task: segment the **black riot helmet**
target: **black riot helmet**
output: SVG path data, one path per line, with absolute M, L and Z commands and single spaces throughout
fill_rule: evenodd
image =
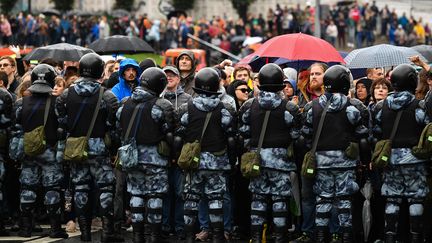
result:
M 193 88 L 194 91 L 199 94 L 213 95 L 217 95 L 221 93 L 217 92 L 219 89 L 219 83 L 220 78 L 217 72 L 214 68 L 208 67 L 201 69 L 195 76 L 195 85 Z
M 101 77 L 104 70 L 104 62 L 100 56 L 98 54 L 94 53 L 88 53 L 84 55 L 80 58 L 79 65 L 79 72 L 81 77 L 86 77 L 96 79 L 102 78 Z
M 54 68 L 51 66 L 47 64 L 40 64 L 33 68 L 33 69 L 31 73 L 31 81 L 32 85 L 28 88 L 29 91 L 33 93 L 51 93 L 53 88 L 55 84 L 55 77 L 57 76 Z
M 325 88 L 326 91 L 330 93 L 341 93 L 347 96 L 350 88 L 351 81 L 351 77 L 352 77 L 349 69 L 341 65 L 335 65 L 329 68 L 328 68 L 324 74 L 323 80 Z
M 283 83 L 284 78 L 284 74 L 281 68 L 277 65 L 273 63 L 268 63 L 261 68 L 258 75 L 259 82 L 259 86 L 258 86 L 260 90 L 271 92 L 277 92 L 282 90 L 285 86 Z
M 157 95 L 161 94 L 162 92 L 165 88 L 168 82 L 167 79 L 165 72 L 159 68 L 155 67 L 149 67 L 141 74 L 140 79 L 140 85 L 148 90 L 153 92 Z
M 413 94 L 415 93 L 415 90 L 417 86 L 417 81 L 418 79 L 417 72 L 414 67 L 408 64 L 401 64 L 396 67 L 392 72 L 390 78 L 390 80 L 395 91 L 398 92 L 404 91 L 408 91 Z

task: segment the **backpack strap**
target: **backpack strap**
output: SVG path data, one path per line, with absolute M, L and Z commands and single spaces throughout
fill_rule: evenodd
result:
M 100 109 L 100 105 L 104 91 L 104 90 L 101 86 L 100 89 L 98 100 L 95 109 L 90 125 L 89 129 L 86 136 L 87 140 L 89 139 L 94 127 L 96 119 L 98 115 Z

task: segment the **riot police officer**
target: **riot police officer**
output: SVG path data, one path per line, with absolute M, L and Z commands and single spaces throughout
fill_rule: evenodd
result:
M 0 115 L 3 119 L 0 120 L 0 204 L 2 204 L 4 199 L 3 190 L 3 185 L 5 185 L 5 174 L 6 170 L 5 167 L 4 162 L 7 157 L 7 131 L 11 124 L 11 120 L 13 105 L 13 98 L 11 94 L 7 91 L 6 86 L 8 80 L 6 72 L 0 72 L 0 99 L 2 103 L 0 106 Z M 3 218 L 0 218 L 0 236 L 8 236 L 9 234 L 5 229 L 3 221 Z
M 127 145 L 131 140 L 135 140 L 138 156 L 137 164 L 127 164 L 131 162 L 126 159 L 122 162 L 122 168 L 127 172 L 127 185 L 128 191 L 131 195 L 130 203 L 132 215 L 133 241 L 137 243 L 143 242 L 156 243 L 161 242 L 162 208 L 163 196 L 168 192 L 168 175 L 167 168 L 169 151 L 162 151 L 163 143 L 169 146 L 166 140 L 172 143 L 172 135 L 174 123 L 174 111 L 171 103 L 167 100 L 159 97 L 167 84 L 167 78 L 165 74 L 161 69 L 154 67 L 150 67 L 143 72 L 140 78 L 140 87 L 135 88 L 130 98 L 126 100 L 117 113 L 117 125 L 123 139 L 123 145 Z M 145 239 L 144 232 L 144 223 L 147 222 L 150 228 L 150 238 Z
M 22 160 L 22 169 L 20 177 L 21 189 L 20 197 L 21 215 L 21 230 L 18 234 L 23 237 L 31 237 L 31 233 L 33 226 L 33 212 L 36 206 L 37 186 L 40 181 L 45 191 L 45 196 L 44 203 L 46 206 L 50 220 L 51 227 L 50 238 L 68 238 L 67 234 L 61 227 L 61 189 L 60 184 L 63 178 L 62 164 L 56 158 L 57 129 L 58 125 L 57 118 L 54 111 L 55 97 L 51 95 L 52 90 L 55 84 L 54 80 L 56 76 L 54 68 L 46 64 L 39 64 L 31 71 L 31 79 L 32 85 L 28 88 L 32 95 L 23 98 L 16 101 L 15 107 L 15 124 L 13 133 L 15 137 L 24 137 L 24 151 L 14 151 L 11 153 L 20 153 L 24 152 L 24 156 Z M 42 133 L 36 132 L 42 127 Z
M 58 158 L 63 158 L 63 149 L 66 151 L 74 148 L 64 148 L 65 144 L 65 140 L 71 138 L 87 137 L 86 135 L 90 130 L 90 123 L 88 119 L 92 119 L 96 112 L 96 106 L 99 105 L 94 127 L 87 141 L 88 146 L 84 148 L 88 157 L 83 161 L 70 161 L 72 181 L 75 187 L 74 202 L 80 228 L 82 241 L 91 241 L 91 228 L 92 210 L 90 200 L 90 190 L 94 183 L 99 189 L 100 211 L 102 215 L 103 227 L 101 242 L 107 242 L 120 241 L 121 239 L 115 236 L 113 226 L 113 199 L 115 180 L 109 157 L 111 149 L 104 138 L 109 134 L 115 130 L 115 114 L 118 108 L 118 103 L 117 99 L 112 92 L 103 88 L 97 80 L 100 78 L 103 72 L 104 63 L 100 56 L 94 53 L 90 53 L 83 56 L 79 62 L 79 67 L 80 77 L 75 84 L 63 92 L 63 94 L 57 98 L 56 105 L 56 110 L 60 127 L 58 132 L 63 141 L 59 144 L 64 147 L 59 149 Z
M 234 115 L 235 111 L 229 106 L 222 102 L 219 97 L 219 76 L 213 68 L 204 68 L 195 75 L 195 84 L 193 88 L 197 95 L 190 101 L 179 108 L 179 127 L 176 134 L 186 143 L 191 143 L 199 140 L 201 149 L 198 155 L 198 167 L 196 171 L 186 170 L 186 183 L 184 187 L 185 196 L 184 213 L 186 240 L 189 243 L 194 242 L 195 238 L 194 231 L 197 220 L 198 204 L 204 191 L 204 196 L 208 198 L 209 206 L 210 225 L 213 231 L 213 243 L 224 242 L 223 211 L 223 195 L 226 189 L 227 179 L 227 173 L 231 168 L 227 152 L 227 141 L 235 135 L 234 123 L 236 123 Z M 207 126 L 204 131 L 204 126 L 205 120 L 207 120 Z
M 257 97 L 250 99 L 244 103 L 239 112 L 240 126 L 239 130 L 240 134 L 245 140 L 245 147 L 250 151 L 257 151 L 261 133 L 265 128 L 265 134 L 262 141 L 262 147 L 259 153 L 261 160 L 259 167 L 260 174 L 256 177 L 251 178 L 249 188 L 252 194 L 251 211 L 251 232 L 252 242 L 257 243 L 261 242 L 261 238 L 264 222 L 265 224 L 268 206 L 272 207 L 272 216 L 274 227 L 274 235 L 276 243 L 288 242 L 288 226 L 287 222 L 288 210 L 288 199 L 291 195 L 291 188 L 290 173 L 295 173 L 296 167 L 293 158 L 288 156 L 287 147 L 298 137 L 298 124 L 299 110 L 297 105 L 284 99 L 281 92 L 285 86 L 283 83 L 284 76 L 280 67 L 275 64 L 266 64 L 261 69 L 258 75 L 260 83 L 259 86 L 260 91 Z M 266 127 L 263 126 L 266 115 L 268 113 L 268 122 Z
M 403 198 L 407 198 L 409 206 L 411 242 L 423 242 L 423 230 L 422 226 L 423 204 L 425 198 L 429 191 L 426 181 L 427 175 L 427 163 L 430 159 L 424 159 L 416 157 L 413 153 L 412 147 L 417 144 L 423 129 L 430 120 L 429 116 L 430 112 L 426 110 L 422 102 L 418 100 L 414 96 L 418 79 L 416 70 L 411 66 L 407 64 L 403 64 L 396 67 L 392 73 L 390 79 L 395 92 L 388 95 L 386 99 L 378 103 L 373 111 L 373 131 L 375 139 L 389 139 L 398 113 L 401 112 L 399 125 L 396 128 L 396 132 L 392 141 L 390 160 L 383 173 L 383 183 L 381 189 L 381 194 L 386 197 L 385 216 L 385 234 L 386 242 L 390 243 L 398 241 L 396 236 L 400 207 Z
M 358 191 L 359 187 L 355 180 L 355 170 L 360 160 L 358 149 L 351 149 L 358 147 L 360 142 L 361 151 L 368 151 L 367 141 L 368 131 L 368 114 L 367 109 L 359 100 L 347 97 L 350 86 L 351 75 L 348 69 L 340 65 L 336 65 L 329 68 L 324 75 L 325 94 L 310 102 L 305 107 L 306 118 L 302 133 L 310 143 L 318 136 L 318 141 L 315 154 L 317 171 L 315 176 L 314 191 L 317 196 L 316 203 L 316 215 L 315 219 L 316 231 L 316 242 L 326 242 L 331 211 L 334 204 L 339 211 L 339 225 L 342 232 L 342 242 L 352 242 L 352 215 L 351 211 L 352 195 Z M 320 121 L 326 108 L 326 113 L 323 121 L 321 133 L 317 135 Z M 339 235 L 334 235 L 333 240 L 338 239 Z

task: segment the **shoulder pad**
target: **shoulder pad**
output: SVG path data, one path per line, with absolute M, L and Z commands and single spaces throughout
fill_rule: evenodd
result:
M 244 110 L 243 111 L 248 109 L 250 108 L 252 104 L 255 99 L 256 98 L 249 98 L 251 99 L 246 100 L 240 108 L 240 110 Z
M 118 99 L 117 98 L 111 90 L 105 90 L 103 94 L 103 97 L 106 99 L 110 100 L 114 99 L 118 101 Z
M 291 113 L 295 113 L 299 111 L 299 106 L 292 102 L 293 101 L 288 101 L 286 104 L 286 109 Z
M 181 105 L 178 109 L 178 114 L 183 114 L 187 112 L 188 110 L 188 103 L 185 103 Z
M 302 111 L 306 112 L 311 109 L 313 105 L 313 101 L 309 101 L 304 107 L 304 110 Z
M 375 105 L 374 110 L 381 110 L 383 108 L 384 102 L 386 100 L 382 100 L 380 101 Z
M 426 109 L 425 102 L 425 100 L 420 100 L 418 104 L 418 107 L 422 109 Z
M 230 112 L 231 114 L 235 114 L 236 112 L 236 107 L 235 107 L 230 103 L 222 103 L 224 108 Z
M 16 100 L 14 105 L 17 106 L 22 106 L 23 101 L 23 97 L 20 98 Z
M 159 98 L 157 99 L 155 104 L 160 107 L 164 110 L 172 107 L 172 103 L 166 99 L 162 98 Z
M 363 111 L 367 110 L 367 108 L 361 101 L 356 98 L 349 98 L 349 100 L 350 104 L 357 108 L 359 111 Z

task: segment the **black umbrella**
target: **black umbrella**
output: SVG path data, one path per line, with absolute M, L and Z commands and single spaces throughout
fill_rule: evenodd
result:
M 432 45 L 418 45 L 416 46 L 411 47 L 411 48 L 417 51 L 424 56 L 426 60 L 430 63 L 432 62 Z
M 111 36 L 96 40 L 89 45 L 89 48 L 100 54 L 123 54 L 144 53 L 155 53 L 154 49 L 146 42 L 138 37 L 134 37 L 119 35 Z
M 69 16 L 91 16 L 96 14 L 88 12 L 87 11 L 77 10 L 76 10 L 71 10 L 67 12 L 66 15 Z
M 49 8 L 51 9 L 46 9 L 41 12 L 45 15 L 51 16 L 49 15 L 52 15 L 61 16 L 61 12 L 56 9 L 53 9 Z
M 56 61 L 79 61 L 81 57 L 85 54 L 95 52 L 88 48 L 83 47 L 66 43 L 61 43 L 59 44 L 49 45 L 44 47 L 40 47 L 35 49 L 24 57 L 24 60 L 41 60 L 45 59 L 50 58 Z
M 111 16 L 118 18 L 123 18 L 121 17 L 129 16 L 130 14 L 130 12 L 124 9 L 117 9 L 111 12 Z

